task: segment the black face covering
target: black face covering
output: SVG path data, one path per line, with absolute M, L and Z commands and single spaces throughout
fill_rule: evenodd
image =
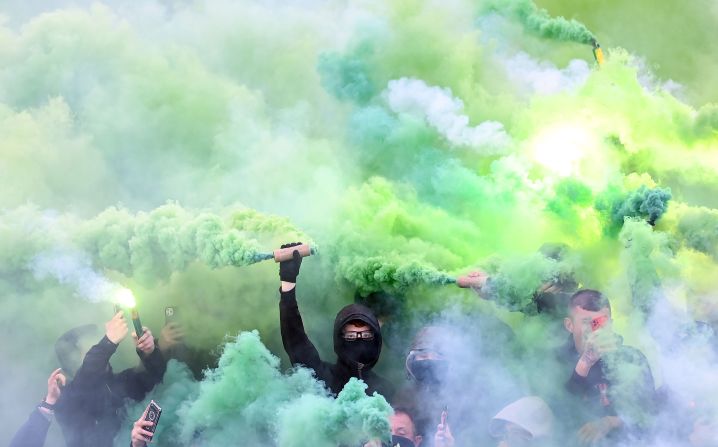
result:
M 396 435 L 392 435 L 392 438 L 391 447 L 415 447 L 415 446 L 414 442 L 407 438 L 400 436 Z M 386 446 L 385 442 L 383 445 Z
M 444 380 L 448 371 L 448 362 L 445 360 L 428 360 L 414 360 L 411 364 L 411 372 L 417 381 L 423 384 L 430 385 L 438 385 Z
M 345 354 L 346 358 L 354 362 L 365 365 L 374 363 L 377 359 L 379 355 L 379 350 L 374 340 L 362 340 L 348 341 L 344 340 L 342 343 L 342 349 Z

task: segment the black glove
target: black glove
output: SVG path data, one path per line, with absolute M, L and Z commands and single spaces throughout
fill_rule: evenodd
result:
M 294 250 L 292 259 L 287 261 L 280 262 L 279 275 L 281 281 L 292 283 L 296 283 L 296 279 L 299 273 L 300 267 L 302 262 L 302 258 L 298 251 L 299 250 Z M 281 245 L 282 249 L 301 245 L 301 241 L 293 243 Z

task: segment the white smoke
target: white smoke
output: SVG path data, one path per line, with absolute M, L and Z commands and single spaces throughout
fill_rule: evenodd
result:
M 583 85 L 591 72 L 588 63 L 584 60 L 577 59 L 571 60 L 565 68 L 559 68 L 547 61 L 538 61 L 522 51 L 510 57 L 499 57 L 506 70 L 509 79 L 524 93 L 545 95 L 558 93 L 575 89 Z
M 469 117 L 463 113 L 464 105 L 462 100 L 454 97 L 450 89 L 428 85 L 422 80 L 411 78 L 401 78 L 401 79 L 389 81 L 387 88 L 382 95 L 393 112 L 400 113 L 406 113 L 423 119 L 453 145 L 473 148 L 485 153 L 500 153 L 509 145 L 511 140 L 502 123 L 495 121 L 485 121 L 473 127 L 469 125 Z
M 55 250 L 42 253 L 34 257 L 30 266 L 35 278 L 39 280 L 53 278 L 62 284 L 72 287 L 80 297 L 93 302 L 105 301 L 114 295 L 119 286 L 98 273 L 93 269 L 89 258 L 81 252 Z

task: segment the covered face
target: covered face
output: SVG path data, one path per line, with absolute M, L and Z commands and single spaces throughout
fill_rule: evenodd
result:
M 449 331 L 444 328 L 436 326 L 427 326 L 418 333 L 413 342 L 410 350 L 407 356 L 405 365 L 408 376 L 413 380 L 421 384 L 428 385 L 439 385 L 445 380 L 448 373 L 449 363 L 444 353 L 447 347 Z
M 334 326 L 334 350 L 341 361 L 353 367 L 360 367 L 365 370 L 371 369 L 377 362 L 381 352 L 382 340 L 379 322 L 370 309 L 360 304 L 352 304 L 343 308 L 337 315 Z

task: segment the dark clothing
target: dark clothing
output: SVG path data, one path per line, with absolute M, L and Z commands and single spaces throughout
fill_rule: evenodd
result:
M 371 395 L 376 392 L 388 398 L 393 395 L 393 389 L 389 383 L 371 370 L 378 360 L 382 341 L 380 328 L 377 320 L 369 309 L 361 305 L 353 304 L 346 307 L 340 311 L 335 320 L 334 329 L 334 350 L 338 358 L 336 363 L 332 364 L 322 361 L 317 350 L 307 336 L 299 310 L 294 289 L 287 292 L 280 291 L 281 296 L 279 305 L 282 341 L 292 365 L 302 365 L 314 370 L 317 378 L 323 381 L 333 394 L 337 395 L 352 376 L 364 381 L 368 385 L 367 393 Z M 345 342 L 342 337 L 342 327 L 351 320 L 358 320 L 368 324 L 374 334 L 374 339 L 370 341 L 361 341 Z M 365 364 L 352 360 L 346 348 L 345 343 L 373 343 L 373 347 L 377 353 L 376 357 Z
M 647 429 L 655 412 L 656 401 L 654 382 L 648 361 L 640 351 L 632 347 L 622 346 L 614 352 L 604 355 L 589 371 L 587 377 L 582 377 L 574 371 L 580 356 L 576 350 L 571 337 L 562 354 L 567 368 L 571 368 L 572 372 L 565 389 L 574 397 L 574 405 L 569 407 L 570 416 L 561 418 L 569 423 L 571 432 L 576 430 L 586 423 L 597 420 L 605 416 L 618 416 L 625 423 L 621 433 L 612 433 L 612 439 L 616 440 L 621 437 L 640 435 Z
M 104 336 L 101 341 L 89 350 L 72 382 L 68 384 L 56 406 L 56 417 L 62 429 L 67 445 L 74 447 L 110 447 L 124 417 L 126 399 L 139 401 L 162 380 L 166 367 L 166 362 L 157 348 L 148 356 L 138 353 L 142 361 L 142 367 L 127 369 L 117 374 L 113 373 L 108 361 L 118 347 Z
M 449 425 L 458 445 L 495 445 L 495 441 L 490 438 L 487 428 L 491 418 L 501 408 L 499 404 L 512 396 L 516 388 L 512 381 L 506 380 L 509 374 L 501 360 L 503 356 L 511 351 L 507 348 L 514 345 L 510 328 L 491 316 L 480 313 L 472 313 L 469 318 L 463 313 L 456 322 L 444 319 L 442 326 L 426 326 L 418 331 L 410 347 L 406 361 L 407 383 L 394 397 L 391 402 L 395 408 L 402 408 L 411 414 L 418 433 L 423 436 L 422 446 L 434 446 L 434 437 L 444 409 L 448 410 Z M 433 360 L 416 360 L 418 353 L 425 355 L 432 353 L 436 354 Z M 470 325 L 463 323 L 470 320 Z
M 50 420 L 36 408 L 30 415 L 28 419 L 20 429 L 16 433 L 10 443 L 9 447 L 41 447 L 44 445 L 50 424 Z

